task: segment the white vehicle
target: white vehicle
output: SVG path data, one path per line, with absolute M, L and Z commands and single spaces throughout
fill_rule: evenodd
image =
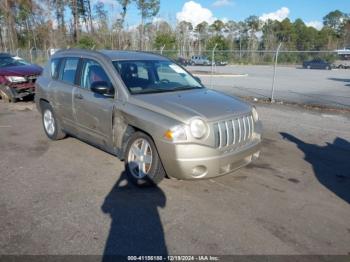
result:
M 346 69 L 350 68 L 350 48 L 346 48 L 346 49 L 337 50 L 338 58 L 333 64 L 335 68 L 341 68 Z
M 207 57 L 203 56 L 192 56 L 190 62 L 191 65 L 210 65 L 211 63 Z

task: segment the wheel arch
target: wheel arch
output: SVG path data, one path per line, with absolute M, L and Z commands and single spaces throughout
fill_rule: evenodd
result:
M 40 98 L 39 102 L 40 108 L 39 106 L 40 112 L 42 112 L 42 108 L 44 103 L 49 104 L 51 103 L 47 100 L 43 98 Z
M 133 134 L 137 132 L 141 132 L 147 135 L 153 142 L 157 149 L 157 146 L 154 139 L 152 135 L 144 129 L 132 124 L 128 123 L 124 132 L 122 136 L 122 143 L 121 145 L 122 149 L 121 156 L 123 161 L 125 158 L 125 153 L 127 145 L 129 139 Z

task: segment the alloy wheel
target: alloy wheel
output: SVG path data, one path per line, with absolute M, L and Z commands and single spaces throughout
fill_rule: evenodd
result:
M 52 112 L 49 110 L 45 110 L 43 118 L 44 124 L 45 129 L 47 133 L 51 136 L 54 134 L 55 130 L 55 121 Z
M 151 146 L 147 140 L 143 138 L 139 138 L 134 141 L 131 146 L 128 153 L 128 166 L 129 170 L 134 177 L 138 179 L 144 178 L 150 171 L 152 164 L 152 150 Z

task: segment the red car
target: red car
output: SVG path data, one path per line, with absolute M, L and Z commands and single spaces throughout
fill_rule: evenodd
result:
M 0 53 L 0 97 L 4 100 L 10 102 L 15 102 L 19 99 L 23 99 L 25 97 L 30 95 L 34 95 L 35 89 L 35 82 L 38 77 L 42 72 L 42 68 L 39 66 L 31 64 L 20 58 L 6 53 Z

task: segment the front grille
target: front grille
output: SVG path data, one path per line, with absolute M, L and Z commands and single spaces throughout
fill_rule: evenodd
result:
M 251 140 L 254 130 L 254 123 L 252 115 L 247 115 L 245 116 L 236 118 L 228 120 L 218 122 L 214 124 L 215 144 L 215 148 L 222 148 L 234 145 L 243 145 L 247 143 Z

